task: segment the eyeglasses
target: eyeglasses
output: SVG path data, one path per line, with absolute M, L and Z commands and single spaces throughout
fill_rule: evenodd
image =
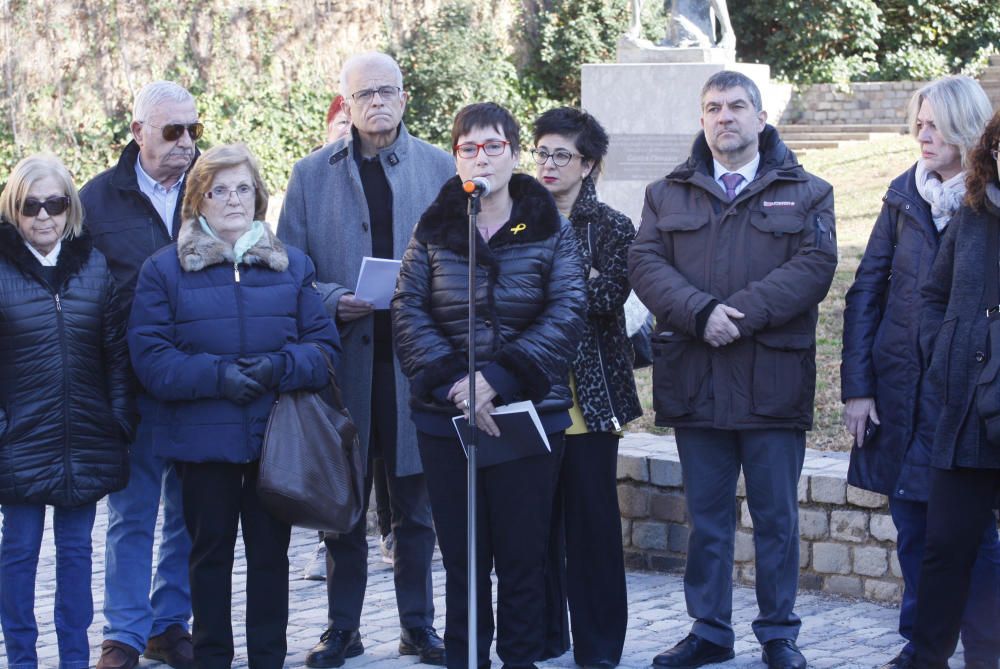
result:
M 480 149 L 488 156 L 498 156 L 503 155 L 510 142 L 505 140 L 490 140 L 483 143 L 479 143 L 469 142 L 456 145 L 452 148 L 458 156 L 465 159 L 471 159 L 477 157 Z
M 204 197 L 214 200 L 218 200 L 222 202 L 228 202 L 233 194 L 235 193 L 239 199 L 244 199 L 252 196 L 255 192 L 255 188 L 247 184 L 239 184 L 236 188 L 232 189 L 222 186 L 217 186 L 205 193 Z
M 164 140 L 172 142 L 177 140 L 181 137 L 185 130 L 187 131 L 192 140 L 197 140 L 202 136 L 204 128 L 203 124 L 199 122 L 188 124 L 170 124 L 163 126 L 157 126 L 151 123 L 144 122 L 154 128 L 161 129 Z
M 580 156 L 580 154 L 575 154 L 565 150 L 560 149 L 550 153 L 543 149 L 532 149 L 531 154 L 537 165 L 543 165 L 551 158 L 554 165 L 560 167 L 568 165 L 574 157 Z
M 37 216 L 43 208 L 51 216 L 55 216 L 63 213 L 69 208 L 70 202 L 70 198 L 65 196 L 53 197 L 40 201 L 34 198 L 28 198 L 22 203 L 21 212 L 24 216 L 31 217 Z
M 400 87 L 388 85 L 370 89 L 365 89 L 355 92 L 351 97 L 356 103 L 364 105 L 370 104 L 373 100 L 375 94 L 377 93 L 383 101 L 389 100 L 394 96 L 398 96 L 402 90 Z

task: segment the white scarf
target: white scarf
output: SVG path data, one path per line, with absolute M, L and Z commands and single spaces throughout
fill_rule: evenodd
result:
M 930 205 L 933 220 L 938 232 L 943 231 L 953 214 L 960 208 L 966 190 L 964 170 L 942 183 L 938 174 L 927 169 L 922 158 L 916 164 L 915 180 L 917 190 L 924 200 Z

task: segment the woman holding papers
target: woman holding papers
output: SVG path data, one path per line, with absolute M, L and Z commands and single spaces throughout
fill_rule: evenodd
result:
M 549 573 L 554 592 L 559 592 L 565 569 L 565 592 L 568 596 L 575 662 L 583 667 L 615 667 L 623 650 L 627 620 L 626 586 L 616 474 L 618 444 L 624 424 L 642 415 L 632 370 L 633 352 L 626 332 L 623 306 L 629 294 L 627 251 L 636 232 L 629 218 L 598 200 L 594 180 L 609 145 L 608 135 L 595 118 L 579 109 L 564 107 L 547 111 L 534 122 L 534 156 L 538 179 L 553 196 L 561 213 L 569 218 L 580 245 L 587 282 L 587 315 L 581 342 L 574 358 L 570 378 L 574 399 L 559 480 L 554 528 L 565 527 L 565 562 L 557 558 Z M 565 598 L 561 598 L 552 614 L 556 621 L 564 617 Z
M 139 275 L 127 336 L 134 370 L 154 402 L 142 419 L 152 425 L 155 455 L 176 462 L 182 485 L 184 522 L 191 537 L 190 572 L 195 663 L 200 669 L 230 667 L 235 653 L 231 620 L 232 574 L 237 529 L 241 529 L 247 560 L 247 655 L 252 668 L 281 669 L 286 658 L 290 526 L 270 515 L 259 502 L 256 487 L 264 430 L 277 392 L 322 388 L 329 383 L 328 361 L 336 363 L 340 350 L 339 335 L 316 290 L 314 264 L 304 253 L 279 241 L 263 221 L 269 199 L 256 161 L 244 144 L 216 146 L 203 153 L 188 175 L 182 211 L 184 221 L 176 242 L 146 260 Z
M 554 490 L 572 398 L 566 375 L 581 335 L 586 301 L 584 274 L 573 232 L 559 214 L 550 194 L 532 177 L 512 174 L 519 157 L 519 127 L 508 111 L 490 102 L 466 106 L 456 117 L 451 138 L 458 174 L 447 182 L 421 219 L 403 259 L 392 309 L 397 351 L 401 366 L 411 380 L 411 405 L 446 573 L 446 627 L 447 667 L 459 668 L 467 665 L 466 457 L 451 418 L 473 412 L 484 437 L 499 437 L 494 446 L 515 451 L 518 457 L 480 468 L 477 483 L 477 561 L 473 575 L 478 585 L 478 666 L 488 668 L 493 629 L 490 571 L 495 567 L 499 583 L 497 653 L 509 669 L 534 667 L 543 654 L 545 565 Z M 551 446 L 530 454 L 503 434 L 491 415 L 495 407 L 525 400 L 532 402 Z M 468 199 L 462 182 L 476 177 L 490 182 L 477 223 L 476 331 L 468 331 Z M 468 404 L 467 354 L 470 340 L 476 345 L 475 407 Z

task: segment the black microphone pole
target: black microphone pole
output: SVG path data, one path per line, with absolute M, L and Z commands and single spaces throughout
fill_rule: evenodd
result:
M 481 208 L 480 190 L 475 190 L 469 194 L 468 205 L 469 230 L 468 243 L 469 268 L 468 275 L 468 376 L 469 436 L 466 446 L 468 456 L 467 465 L 467 543 L 468 629 L 468 669 L 478 666 L 477 608 L 476 551 L 476 475 L 477 439 L 475 380 L 476 382 L 476 250 L 478 233 L 477 226 L 477 218 Z

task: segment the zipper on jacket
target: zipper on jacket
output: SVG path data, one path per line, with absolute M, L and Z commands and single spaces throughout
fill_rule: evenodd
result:
M 239 349 L 241 358 L 246 355 L 246 336 L 244 316 L 242 306 L 240 284 L 240 274 L 238 262 L 234 261 L 233 265 L 234 271 L 234 287 L 240 336 Z M 248 405 L 241 408 L 244 438 L 244 442 L 243 446 L 246 446 L 246 441 L 247 437 L 250 433 L 248 421 Z
M 60 295 L 57 291 L 54 296 L 62 362 L 63 378 L 63 407 L 64 451 L 63 456 L 66 481 L 66 498 L 68 504 L 72 498 L 73 477 L 71 468 L 72 464 L 70 450 L 70 421 L 69 408 L 71 396 L 69 385 L 69 373 L 70 367 L 68 357 L 68 348 L 65 335 L 65 325 Z
M 621 431 L 620 423 L 615 414 L 615 409 L 608 384 L 599 334 L 595 332 L 595 339 L 597 344 L 598 360 L 605 392 L 610 410 L 612 423 L 616 431 Z M 594 264 L 594 256 L 591 238 L 591 232 L 592 228 L 589 221 L 587 224 L 587 234 L 588 250 L 590 257 L 590 264 L 592 269 Z

